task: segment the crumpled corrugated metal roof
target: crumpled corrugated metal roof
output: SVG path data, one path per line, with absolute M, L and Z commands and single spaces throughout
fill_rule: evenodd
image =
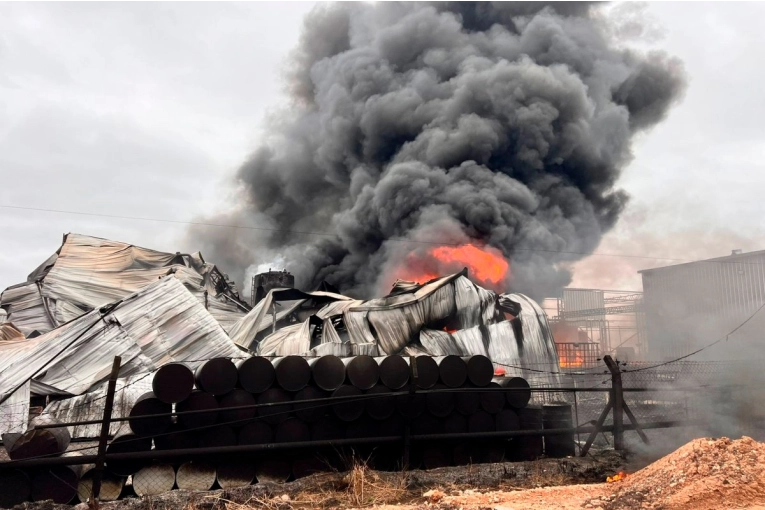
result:
M 0 342 L 10 342 L 25 341 L 26 339 L 21 331 L 15 327 L 13 323 L 9 322 L 0 323 Z
M 59 250 L 30 274 L 26 283 L 6 289 L 0 297 L 0 305 L 8 311 L 8 320 L 13 321 L 27 335 L 35 330 L 43 333 L 72 320 L 91 310 L 124 297 L 154 282 L 159 278 L 174 273 L 221 324 L 226 329 L 249 311 L 250 307 L 238 298 L 236 291 L 214 265 L 206 263 L 200 254 L 183 255 L 159 252 L 124 243 L 76 234 L 67 234 Z
M 203 305 L 174 277 L 170 276 L 161 279 L 118 302 L 105 314 L 95 310 L 50 332 L 35 338 L 0 346 L 0 393 L 5 394 L 49 363 L 43 374 L 35 378 L 37 382 L 73 395 L 84 393 L 108 378 L 114 356 L 122 356 L 122 368 L 120 373 L 123 377 L 153 370 L 171 361 L 201 360 L 219 356 L 232 357 L 241 356 L 242 352 L 230 340 L 216 320 L 205 310 Z
M 265 352 L 257 343 L 263 339 L 264 333 L 271 328 L 275 322 L 278 324 L 290 315 L 294 313 L 310 299 L 320 303 L 317 313 L 335 302 L 352 303 L 359 303 L 351 298 L 335 293 L 322 291 L 304 292 L 297 289 L 285 288 L 271 289 L 266 296 L 246 315 L 230 328 L 228 333 L 233 342 L 245 349 L 252 351 Z M 276 312 L 276 316 L 274 319 L 273 308 L 275 303 L 283 305 Z M 334 309 L 328 309 L 329 313 Z
M 104 382 L 86 394 L 50 403 L 45 409 L 44 413 L 52 416 L 62 422 L 78 422 L 102 419 L 108 384 L 108 382 Z M 117 381 L 112 414 L 112 418 L 127 417 L 138 398 L 142 395 L 152 390 L 153 371 L 119 379 Z M 93 424 L 69 427 L 70 434 L 74 437 L 97 437 L 100 432 L 101 424 Z M 112 422 L 110 426 L 110 435 L 116 435 L 121 432 L 128 432 L 129 426 L 127 422 Z

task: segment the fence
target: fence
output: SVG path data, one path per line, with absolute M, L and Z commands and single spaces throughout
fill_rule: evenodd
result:
M 208 410 L 149 413 L 128 418 L 127 396 L 136 386 L 145 389 L 148 381 L 110 382 L 103 394 L 76 405 L 89 407 L 86 413 L 72 416 L 87 417 L 62 424 L 72 431 L 98 430 L 99 443 L 75 443 L 63 457 L 42 454 L 36 458 L 0 463 L 0 481 L 16 476 L 14 487 L 29 485 L 34 500 L 35 477 L 41 476 L 54 500 L 72 499 L 76 491 L 81 499 L 112 499 L 124 494 L 126 485 L 137 494 L 152 495 L 175 487 L 199 490 L 248 484 L 255 480 L 282 481 L 327 468 L 342 469 L 349 455 L 375 456 L 379 467 L 389 469 L 482 461 L 522 460 L 540 455 L 543 440 L 549 454 L 587 454 L 596 438 L 611 437 L 609 442 L 620 448 L 640 437 L 647 442 L 651 430 L 686 424 L 704 415 L 713 393 L 724 395 L 737 390 L 735 386 L 716 387 L 723 373 L 741 373 L 743 365 L 684 362 L 659 366 L 636 363 L 624 365 L 604 356 L 605 364 L 591 369 L 556 373 L 560 384 L 535 385 L 535 376 L 543 371 L 527 368 L 530 388 L 472 387 L 419 389 L 415 383 L 398 391 L 297 399 L 289 410 L 279 410 L 283 402 L 258 403 L 215 409 L 218 415 L 251 411 L 259 417 L 231 417 L 226 422 L 154 434 L 152 439 L 121 435 L 106 448 L 107 436 L 124 434 L 129 420 L 178 419 L 192 415 L 204 415 Z M 258 425 L 267 421 L 264 416 L 295 415 L 295 409 L 330 409 L 362 403 L 368 414 L 369 403 L 402 398 L 426 407 L 425 401 L 446 402 L 464 396 L 464 401 L 490 401 L 499 394 L 501 404 L 488 424 L 457 431 L 445 430 L 443 424 L 451 419 L 451 413 L 426 422 L 409 417 L 399 422 L 400 427 L 383 430 L 382 423 L 346 423 L 343 435 L 333 437 L 331 427 L 323 435 L 314 433 L 318 427 L 312 423 L 307 437 L 298 420 L 292 420 L 293 431 L 255 441 L 241 442 L 241 431 L 248 426 L 256 436 Z M 533 415 L 526 403 L 512 407 L 512 396 L 527 393 L 530 404 L 545 405 L 551 416 Z M 191 445 L 191 436 L 211 430 L 220 442 Z M 229 425 L 239 426 L 239 438 L 226 442 L 222 431 Z M 502 411 L 507 418 L 517 417 L 518 422 L 499 426 Z M 551 415 L 561 410 L 568 413 L 568 418 Z M 103 402 L 101 416 L 93 409 Z M 31 481 L 23 472 L 35 470 Z M 416 367 L 410 377 L 417 381 Z M 107 408 L 114 402 L 114 414 Z M 99 489 L 99 476 L 104 478 Z

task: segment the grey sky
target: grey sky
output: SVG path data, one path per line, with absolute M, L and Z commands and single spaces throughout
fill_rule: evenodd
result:
M 184 221 L 225 207 L 228 177 L 255 147 L 264 116 L 284 105 L 280 72 L 299 35 L 302 19 L 312 5 L 299 3 L 193 4 L 102 3 L 1 3 L 0 8 L 0 204 Z M 760 21 L 765 15 L 765 3 L 662 3 L 648 5 L 642 14 L 654 19 L 664 37 L 652 43 L 683 59 L 690 81 L 685 98 L 664 123 L 637 141 L 634 160 L 620 181 L 633 198 L 617 228 L 603 240 L 599 252 L 687 259 L 723 255 L 735 248 L 765 248 L 759 219 L 765 214 L 765 202 L 760 198 L 765 164 L 765 102 L 760 88 L 765 74 L 757 56 L 765 41 Z M 184 240 L 185 225 L 0 209 L 0 289 L 19 282 L 60 244 L 62 234 L 69 231 L 115 239 L 169 251 L 196 249 Z M 664 264 L 660 261 L 592 256 L 576 265 L 575 286 L 639 289 L 636 269 Z

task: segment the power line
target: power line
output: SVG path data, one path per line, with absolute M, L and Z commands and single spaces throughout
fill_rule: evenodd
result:
M 30 211 L 77 215 L 84 216 L 157 222 L 177 224 L 248 230 L 271 232 L 278 232 L 288 234 L 336 237 L 336 233 L 324 232 L 306 231 L 261 227 L 203 222 L 186 221 L 134 216 L 107 214 L 65 210 L 45 208 L 26 207 L 0 204 L 0 208 Z M 531 252 L 565 254 L 573 255 L 644 259 L 651 260 L 677 262 L 691 262 L 683 259 L 624 254 L 596 253 L 559 250 L 533 249 L 515 248 L 516 252 Z M 401 239 L 389 239 L 385 241 L 406 243 L 445 246 L 461 246 L 465 243 L 449 243 L 445 242 Z
M 707 349 L 719 343 L 724 340 L 726 340 L 733 334 L 749 322 L 765 307 L 765 303 L 764 303 L 744 321 L 726 335 L 693 352 L 669 361 L 647 367 L 643 367 L 631 370 L 624 370 L 621 372 L 637 372 L 660 367 L 683 360 Z

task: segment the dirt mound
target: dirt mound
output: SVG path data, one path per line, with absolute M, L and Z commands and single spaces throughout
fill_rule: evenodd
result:
M 759 443 L 748 437 L 743 437 L 739 440 L 701 438 L 691 442 L 618 483 L 619 487 L 603 506 L 608 510 L 616 510 L 640 508 L 651 509 L 695 509 L 741 508 L 765 503 L 765 444 Z

